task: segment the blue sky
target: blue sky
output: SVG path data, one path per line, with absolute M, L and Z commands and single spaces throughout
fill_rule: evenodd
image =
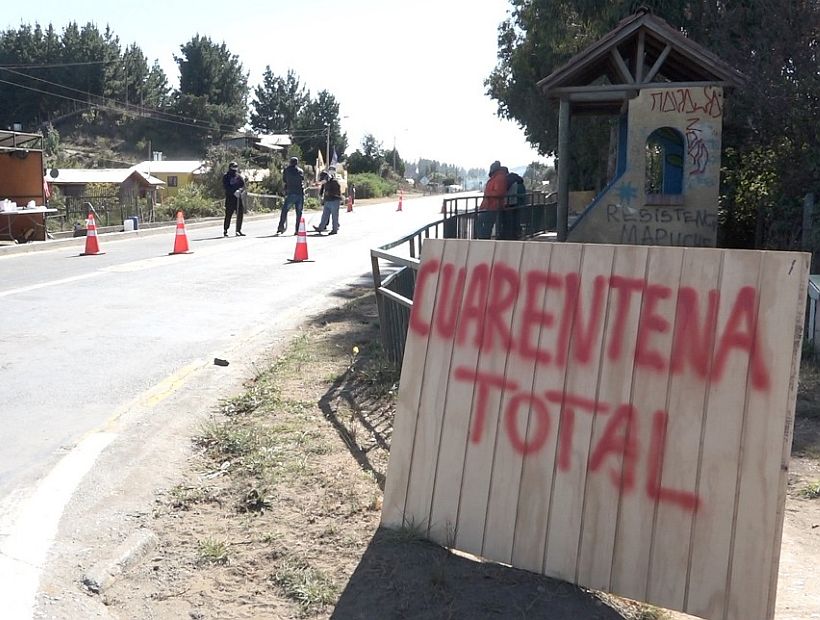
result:
M 233 2 L 183 2 L 175 0 L 135 2 L 75 0 L 43 0 L 6 6 L 0 26 L 14 29 L 22 23 L 52 23 L 60 32 L 69 21 L 93 22 L 102 29 L 109 24 L 124 46 L 136 41 L 151 62 L 156 58 L 174 84 L 179 76 L 172 56 L 195 34 L 207 35 L 216 42 L 225 42 L 231 52 L 238 55 L 254 87 L 268 64 L 277 76 L 292 68 L 312 93 L 327 88 L 341 104 L 342 125 L 350 141 L 349 151 L 358 147 L 364 134 L 371 133 L 388 149 L 395 144 L 404 159 L 431 158 L 468 167 L 487 167 L 495 158 L 514 168 L 539 159 L 515 124 L 495 117 L 496 103 L 484 94 L 483 82 L 496 63 L 497 28 L 510 8 L 506 0 L 417 0 L 413 3 L 390 0 L 348 0 L 334 3 L 326 0 L 280 0 Z

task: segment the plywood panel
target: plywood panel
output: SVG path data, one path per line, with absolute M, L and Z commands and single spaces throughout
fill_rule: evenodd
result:
M 429 323 L 434 310 L 439 273 L 438 268 L 444 248 L 444 243 L 437 240 L 430 240 L 424 244 L 421 257 L 423 262 L 418 275 L 411 318 L 411 324 L 406 345 L 400 381 L 401 388 L 397 402 L 382 512 L 382 523 L 388 527 L 399 528 L 406 524 L 404 514 L 418 414 L 419 399 L 424 379 L 423 370 L 426 362 L 429 333 L 420 333 L 412 328 L 413 323 Z
M 537 453 L 543 424 L 547 424 L 551 427 L 559 421 L 553 415 L 546 421 L 538 417 L 541 410 L 534 411 L 531 402 L 518 396 L 519 391 L 507 390 L 503 394 L 499 422 L 506 429 L 514 428 L 516 436 L 522 440 L 516 444 L 506 440 L 503 432 L 496 432 L 496 445 L 482 555 L 497 558 L 506 563 L 511 563 L 523 464 L 525 457 L 522 446 Z M 522 391 L 531 393 L 537 364 L 534 356 L 509 355 L 504 375 L 515 382 Z M 544 253 L 534 244 L 518 245 L 524 249 L 518 271 L 525 272 L 544 267 Z M 526 294 L 519 294 L 513 313 L 513 338 L 521 339 L 520 327 L 526 322 L 529 311 Z M 543 310 L 543 298 L 539 295 L 538 312 Z
M 734 504 L 741 444 L 741 436 L 746 407 L 746 381 L 750 370 L 749 357 L 733 351 L 719 362 L 717 350 L 724 347 L 730 318 L 738 316 L 741 290 L 758 289 L 763 253 L 745 252 L 726 252 L 724 256 L 721 281 L 715 350 L 704 421 L 703 441 L 700 458 L 698 493 L 704 504 L 695 516 L 689 574 L 688 596 L 685 605 L 686 612 L 708 618 L 722 618 L 726 609 L 727 580 L 732 534 L 735 523 Z M 752 312 L 757 313 L 757 302 Z
M 382 521 L 390 527 L 412 524 L 436 541 L 498 561 L 701 616 L 726 620 L 772 617 L 788 455 L 791 436 L 808 259 L 800 254 L 599 245 L 430 241 L 425 246 L 412 325 L 409 332 Z
M 456 547 L 470 553 L 481 554 L 483 543 L 498 426 L 500 404 L 505 388 L 481 379 L 472 379 L 478 384 L 473 402 L 473 412 L 470 423 L 470 435 L 467 445 L 456 534 Z M 485 243 L 478 247 L 488 249 L 484 254 L 471 253 L 470 264 L 473 274 L 485 269 L 489 277 L 484 304 L 483 315 L 465 330 L 466 336 L 465 345 L 479 348 L 479 369 L 483 375 L 505 378 L 508 346 L 501 346 L 502 333 L 509 333 L 512 322 L 512 310 L 517 294 L 511 294 L 504 274 L 513 274 L 516 283 L 523 246 L 519 243 Z M 474 287 L 467 294 L 467 299 L 474 291 L 477 302 L 481 297 Z M 515 382 L 511 377 L 508 382 L 511 386 Z
M 537 572 L 543 571 L 552 486 L 556 464 L 556 454 L 558 421 L 554 414 L 561 409 L 544 398 L 552 429 L 546 437 L 542 448 L 535 452 L 528 454 L 524 460 L 519 494 L 513 554 L 513 565 Z M 569 346 L 560 337 L 561 318 L 565 313 L 564 305 L 566 274 L 579 272 L 583 247 L 577 244 L 553 248 L 548 272 L 536 273 L 532 278 L 532 295 L 540 301 L 543 293 L 542 320 L 536 339 L 535 332 L 525 340 L 536 344 L 535 349 L 542 352 L 533 382 L 531 394 L 540 397 L 548 391 L 561 391 L 566 373 L 566 365 L 557 364 L 557 359 Z M 533 442 L 537 426 L 531 423 L 528 441 Z
M 676 300 L 665 282 L 670 277 L 680 277 L 684 249 L 650 247 L 649 252 L 645 288 L 641 307 L 635 354 L 636 366 L 632 377 L 633 383 L 631 402 L 635 412 L 633 433 L 637 445 L 646 447 L 636 458 L 636 470 L 643 471 L 648 479 L 655 474 L 656 456 L 661 450 L 657 431 L 661 420 L 667 421 L 670 368 L 669 361 L 672 354 L 673 329 L 676 313 Z M 632 489 L 620 496 L 612 571 L 611 589 L 632 599 L 645 600 L 655 513 L 658 498 L 651 480 L 640 485 L 634 479 Z
M 405 507 L 405 513 L 414 515 L 414 527 L 427 534 L 429 527 L 428 516 L 430 512 L 439 452 L 441 426 L 447 414 L 446 399 L 451 369 L 451 361 L 455 339 L 451 337 L 442 337 L 443 321 L 447 319 L 452 307 L 451 300 L 453 293 L 453 272 L 465 264 L 469 244 L 445 242 L 441 260 L 443 266 L 452 265 L 452 269 L 444 267 L 437 283 L 435 311 L 431 317 L 428 328 L 433 336 L 429 340 L 423 374 L 423 382 L 419 399 L 417 421 L 413 445 L 412 464 Z
M 441 447 L 438 459 L 435 484 L 430 512 L 430 539 L 448 547 L 454 545 L 465 459 L 475 387 L 473 382 L 453 381 L 451 374 L 449 383 L 441 433 Z M 467 297 L 467 289 L 471 284 L 467 280 L 468 268 L 477 248 L 483 257 L 487 250 L 481 246 L 492 247 L 492 242 L 473 242 L 452 240 L 447 242 L 449 247 L 458 247 L 458 255 L 451 261 L 449 270 L 445 264 L 443 276 L 450 284 L 449 303 L 438 311 L 437 322 L 440 336 L 450 334 L 453 339 L 462 328 L 462 306 Z M 479 347 L 471 346 L 459 346 L 454 349 L 449 368 L 474 373 L 478 365 Z
M 616 286 L 610 285 L 612 289 L 606 326 L 602 367 L 597 396 L 599 412 L 607 414 L 595 416 L 593 428 L 593 448 L 588 461 L 577 582 L 591 588 L 609 590 L 619 502 L 621 491 L 635 484 L 637 450 L 635 443 L 636 416 L 631 406 L 633 360 L 640 314 L 648 252 L 646 247 L 620 246 L 616 248 L 612 274 Z
M 730 602 L 729 616 L 735 618 L 754 618 L 769 607 L 769 571 L 775 550 L 773 545 L 747 545 L 743 539 L 750 537 L 763 541 L 772 541 L 778 533 L 777 511 L 760 511 L 761 506 L 774 506 L 778 500 L 781 483 L 783 436 L 789 431 L 792 421 L 787 422 L 783 412 L 795 407 L 791 388 L 795 377 L 793 366 L 795 342 L 784 337 L 776 339 L 763 337 L 757 341 L 760 359 L 767 368 L 768 385 L 755 387 L 753 374 L 747 380 L 747 400 L 745 421 L 741 443 L 741 459 L 739 471 L 739 487 L 735 502 L 735 531 L 727 596 Z M 804 264 L 796 269 L 793 257 L 766 253 L 761 267 L 759 291 L 765 291 L 767 302 L 760 304 L 757 319 L 759 331 L 779 322 L 789 322 L 786 317 L 792 316 L 792 301 L 805 289 Z M 772 372 L 769 368 L 788 368 L 789 372 Z
M 701 450 L 704 409 L 708 385 L 693 363 L 701 362 L 708 373 L 716 328 L 709 328 L 710 297 L 716 306 L 717 296 L 709 292 L 719 290 L 723 252 L 719 250 L 684 251 L 684 252 L 673 327 L 673 354 L 681 371 L 670 376 L 667 411 L 675 413 L 667 420 L 665 451 L 660 463 L 660 488 L 681 500 L 697 494 L 699 455 Z M 679 502 L 658 502 L 652 534 L 651 561 L 648 574 L 647 597 L 663 607 L 681 609 L 684 603 L 694 511 L 682 510 Z
M 576 577 L 584 501 L 585 494 L 579 491 L 585 488 L 589 455 L 591 446 L 593 422 L 599 414 L 595 406 L 604 342 L 606 310 L 609 302 L 610 291 L 608 283 L 613 268 L 615 247 L 608 245 L 589 245 L 583 247 L 580 271 L 581 277 L 575 285 L 578 302 L 574 307 L 571 323 L 569 360 L 564 391 L 560 399 L 561 420 L 560 424 L 561 446 L 570 446 L 566 458 L 558 457 L 558 471 L 553 484 L 552 502 L 554 507 L 550 514 L 545 562 L 545 574 L 574 582 Z

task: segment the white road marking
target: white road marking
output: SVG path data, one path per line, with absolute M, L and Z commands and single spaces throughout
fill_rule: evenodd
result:
M 70 283 L 95 277 L 100 272 L 91 272 L 57 280 L 54 280 L 8 290 L 4 291 L 0 291 L 0 298 L 53 286 Z

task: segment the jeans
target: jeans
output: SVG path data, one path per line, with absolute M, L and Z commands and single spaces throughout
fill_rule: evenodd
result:
M 287 219 L 288 211 L 292 203 L 295 207 L 296 213 L 296 222 L 295 227 L 297 232 L 298 232 L 300 220 L 301 220 L 304 202 L 304 195 L 300 193 L 291 193 L 286 195 L 282 208 L 277 231 L 279 233 L 284 233 L 287 228 Z
M 326 200 L 324 204 L 320 223 L 318 229 L 320 232 L 325 230 L 332 217 L 332 232 L 337 232 L 339 227 L 339 210 L 341 201 L 339 198 L 334 200 Z

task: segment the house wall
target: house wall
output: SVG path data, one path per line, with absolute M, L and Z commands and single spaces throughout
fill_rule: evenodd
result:
M 717 87 L 679 88 L 671 87 L 643 91 L 629 103 L 626 158 L 625 170 L 582 214 L 569 230 L 568 241 L 652 245 L 715 247 L 717 240 L 717 216 L 723 107 L 723 90 Z M 645 190 L 646 170 L 646 142 L 651 133 L 662 127 L 669 127 L 678 131 L 683 138 L 683 174 L 681 194 L 647 194 Z
M 151 175 L 164 181 L 167 184 L 161 188 L 162 195 L 169 196 L 176 194 L 179 189 L 188 185 L 193 182 L 194 176 L 192 172 L 180 172 L 158 173 L 152 172 Z M 177 183 L 176 187 L 173 187 L 168 184 L 168 178 L 173 176 L 177 177 Z

